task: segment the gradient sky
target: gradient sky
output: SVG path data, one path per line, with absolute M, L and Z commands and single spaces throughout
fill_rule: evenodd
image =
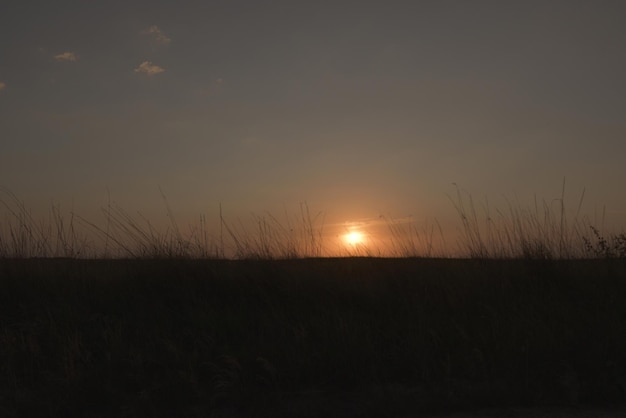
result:
M 454 182 L 478 199 L 516 196 L 523 201 L 536 195 L 548 201 L 560 197 L 563 177 L 574 208 L 584 187 L 586 208 L 591 214 L 606 205 L 608 223 L 626 225 L 626 2 L 589 0 L 495 1 L 285 1 L 7 1 L 0 6 L 0 186 L 15 193 L 34 209 L 49 207 L 51 200 L 91 217 L 110 197 L 126 209 L 162 217 L 161 187 L 181 223 L 205 213 L 214 218 L 219 204 L 232 217 L 296 207 L 305 200 L 313 212 L 324 211 L 329 224 L 371 219 L 382 214 L 395 217 L 438 218 L 443 224 L 454 218 L 454 209 L 446 195 L 454 193 Z

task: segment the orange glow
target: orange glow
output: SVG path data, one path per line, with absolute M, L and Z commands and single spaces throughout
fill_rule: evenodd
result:
M 364 234 L 356 230 L 352 230 L 343 236 L 345 242 L 350 245 L 355 246 L 359 245 L 364 244 L 365 240 L 365 238 Z

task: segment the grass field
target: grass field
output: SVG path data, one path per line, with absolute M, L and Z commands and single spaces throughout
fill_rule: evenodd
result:
M 210 416 L 309 417 L 391 417 L 473 410 L 490 407 L 581 406 L 625 405 L 626 395 L 626 239 L 623 233 L 605 236 L 595 227 L 585 230 L 555 214 L 511 210 L 500 222 L 482 229 L 472 205 L 456 201 L 463 228 L 464 258 L 404 257 L 305 257 L 309 250 L 319 255 L 320 247 L 313 223 L 307 215 L 294 235 L 288 235 L 269 219 L 254 237 L 225 226 L 239 253 L 237 258 L 224 258 L 223 247 L 200 233 L 184 238 L 175 226 L 162 235 L 118 209 L 109 210 L 108 226 L 91 226 L 124 257 L 106 255 L 85 256 L 86 245 L 76 231 L 73 221 L 52 210 L 51 223 L 36 223 L 19 201 L 13 201 L 0 239 L 0 417 L 206 417 Z M 407 254 L 414 250 L 410 241 L 397 245 Z
M 339 405 L 346 398 L 357 416 L 397 416 L 404 413 L 504 405 L 563 405 L 620 403 L 626 399 L 626 260 L 460 260 L 442 259 L 322 258 L 278 261 L 178 260 L 89 260 L 37 259 L 0 261 L 0 403 L 3 416 L 206 416 L 233 409 L 242 415 L 290 416 L 287 409 L 317 398 L 316 405 Z

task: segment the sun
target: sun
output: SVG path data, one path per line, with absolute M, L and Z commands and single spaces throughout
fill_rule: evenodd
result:
M 350 245 L 355 246 L 362 244 L 365 242 L 365 238 L 364 234 L 358 231 L 354 230 L 349 232 L 343 236 L 345 242 Z

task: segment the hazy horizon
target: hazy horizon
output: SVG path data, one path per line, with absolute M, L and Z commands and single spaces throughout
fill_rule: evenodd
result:
M 219 207 L 231 221 L 269 213 L 280 219 L 286 211 L 295 217 L 305 201 L 313 215 L 321 212 L 332 237 L 359 223 L 367 234 L 378 228 L 381 217 L 425 223 L 436 221 L 448 232 L 458 227 L 458 218 L 448 196 L 455 197 L 455 185 L 471 194 L 477 206 L 506 209 L 507 200 L 531 207 L 535 199 L 553 205 L 561 196 L 562 183 L 565 178 L 568 217 L 575 215 L 584 189 L 582 214 L 619 231 L 626 225 L 626 195 L 624 191 L 626 143 L 626 103 L 625 4 L 618 1 L 457 1 L 383 2 L 217 1 L 151 2 L 142 1 L 78 2 L 7 2 L 0 17 L 0 187 L 17 195 L 34 212 L 45 216 L 52 202 L 96 221 L 110 198 L 131 213 L 140 212 L 157 223 L 168 223 L 159 189 L 164 193 L 182 229 L 205 215 L 211 230 L 219 230 Z

